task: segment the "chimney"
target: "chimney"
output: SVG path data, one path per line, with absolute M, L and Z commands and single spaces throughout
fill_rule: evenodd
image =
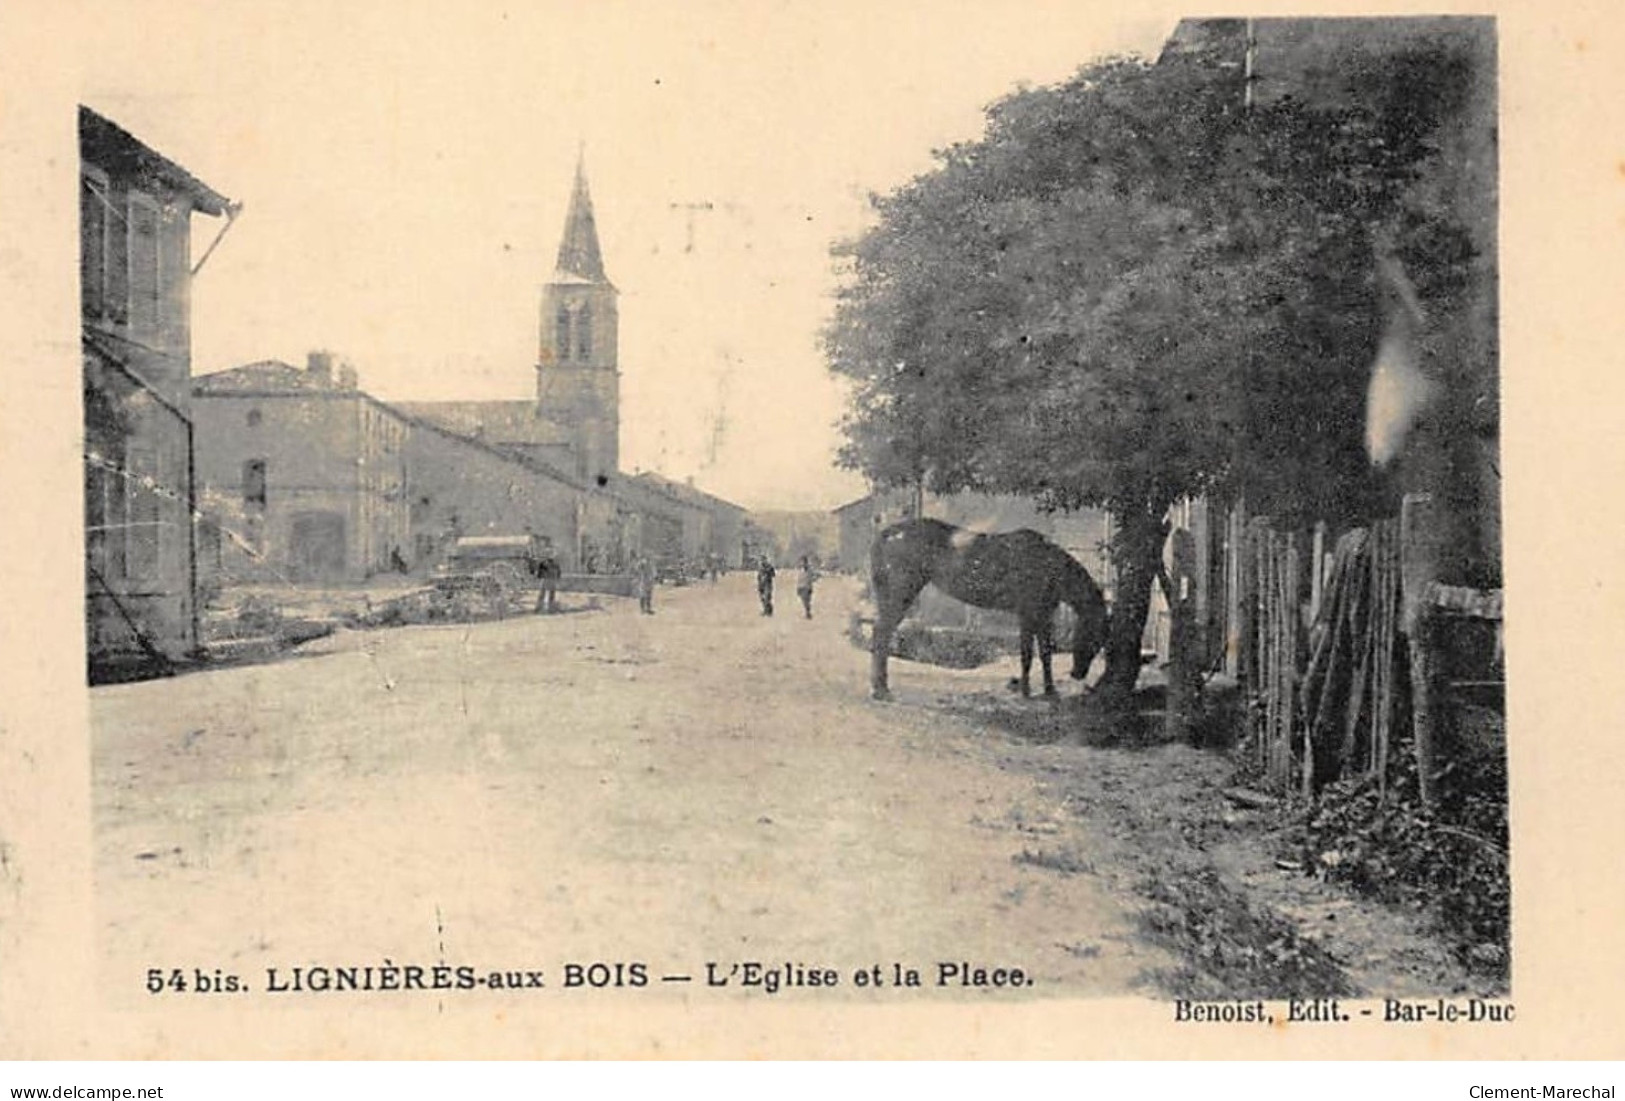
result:
M 330 352 L 320 351 L 313 351 L 308 354 L 307 361 L 307 372 L 314 387 L 318 389 L 331 389 L 333 381 L 333 356 Z

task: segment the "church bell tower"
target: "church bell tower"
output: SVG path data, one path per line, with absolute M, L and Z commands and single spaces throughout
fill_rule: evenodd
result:
M 579 160 L 554 272 L 541 294 L 537 383 L 538 413 L 564 430 L 570 440 L 576 475 L 595 481 L 616 475 L 619 465 L 618 292 L 605 275 L 583 160 Z

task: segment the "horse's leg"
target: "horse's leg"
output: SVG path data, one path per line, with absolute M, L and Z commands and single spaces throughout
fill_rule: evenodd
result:
M 1044 692 L 1045 696 L 1056 696 L 1056 691 L 1052 670 L 1052 661 L 1055 648 L 1052 623 L 1046 622 L 1037 628 L 1037 638 L 1042 671 Z
M 1033 656 L 1034 637 L 1033 633 L 1027 624 L 1023 623 L 1020 630 L 1020 660 L 1021 658 L 1019 685 L 1021 695 L 1025 698 L 1030 696 L 1030 672 Z
M 891 639 L 895 624 L 888 621 L 887 613 L 883 610 L 878 609 L 872 632 L 871 645 L 871 694 L 875 700 L 885 700 L 890 698 L 888 679 L 888 662 Z
M 892 590 L 875 592 L 876 613 L 871 642 L 871 692 L 874 699 L 883 700 L 890 698 L 888 678 L 888 660 L 893 634 L 924 586 L 924 580 L 909 579 L 899 584 L 894 573 Z

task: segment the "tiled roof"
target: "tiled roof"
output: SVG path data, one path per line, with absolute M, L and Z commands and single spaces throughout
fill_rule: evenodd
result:
M 195 209 L 211 215 L 223 215 L 232 204 L 228 199 L 211 188 L 175 162 L 168 159 L 110 120 L 81 104 L 79 108 L 79 142 L 81 159 L 118 177 L 159 181 L 189 197 Z

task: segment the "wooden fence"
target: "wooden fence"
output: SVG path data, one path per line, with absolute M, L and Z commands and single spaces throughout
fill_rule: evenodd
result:
M 1384 782 L 1394 749 L 1396 716 L 1404 710 L 1405 687 L 1399 662 L 1401 579 L 1398 521 L 1388 520 L 1343 534 L 1331 556 L 1323 555 L 1320 538 L 1275 530 L 1264 520 L 1254 520 L 1247 528 L 1241 576 L 1245 665 L 1242 673 L 1253 703 L 1252 749 L 1257 767 L 1275 788 L 1309 795 L 1329 781 L 1365 774 Z

